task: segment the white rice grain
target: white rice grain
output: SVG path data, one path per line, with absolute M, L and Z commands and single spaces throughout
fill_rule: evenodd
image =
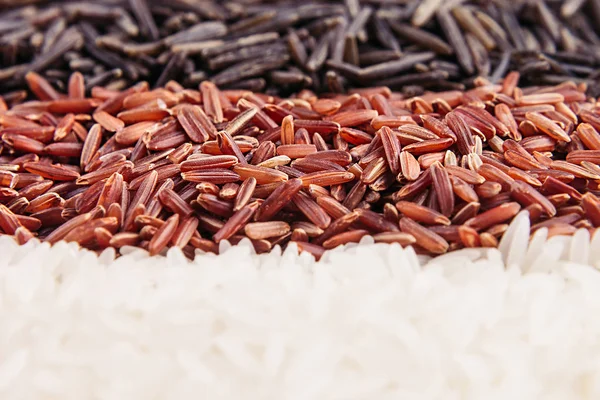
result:
M 524 262 L 523 270 L 526 272 L 530 271 L 530 269 L 538 255 L 542 252 L 542 249 L 547 240 L 548 232 L 547 228 L 544 227 L 539 229 L 533 234 L 529 243 Z
M 527 211 L 521 211 L 514 219 L 500 241 L 498 248 L 503 255 L 507 266 L 510 266 L 514 264 L 518 265 L 522 262 L 526 252 L 529 239 L 529 233 L 530 223 L 528 213 Z
M 569 260 L 575 263 L 584 264 L 588 263 L 590 252 L 590 235 L 588 229 L 580 229 L 571 237 L 571 245 L 569 251 Z
M 600 269 L 600 230 L 596 230 L 594 234 L 590 243 L 590 255 L 589 264 L 594 266 Z
M 539 253 L 535 256 L 529 269 L 529 272 L 549 272 L 556 268 L 561 255 L 563 252 L 565 247 L 561 240 L 557 240 L 557 237 L 553 237 L 544 243 Z
M 439 399 L 493 400 L 516 399 L 600 399 L 600 275 L 593 266 L 599 263 L 600 234 L 591 238 L 580 230 L 573 238 L 555 237 L 547 240 L 547 230 L 539 229 L 530 241 L 527 214 L 520 214 L 510 227 L 500 249 L 466 249 L 432 259 L 417 256 L 412 248 L 364 242 L 326 253 L 318 264 L 307 254 L 298 255 L 295 245 L 257 256 L 247 240 L 234 247 L 222 241 L 222 255 L 200 254 L 190 263 L 178 248 L 168 250 L 165 257 L 150 257 L 144 251 L 127 248 L 119 259 L 110 250 L 97 255 L 62 242 L 52 247 L 34 240 L 19 248 L 11 238 L 0 236 L 0 400 L 41 399 L 80 400 L 87 397 L 107 400 L 268 399 Z

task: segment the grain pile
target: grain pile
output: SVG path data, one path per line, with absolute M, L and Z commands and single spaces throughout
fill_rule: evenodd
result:
M 165 87 L 152 90 L 144 82 L 120 92 L 96 86 L 86 97 L 84 79 L 78 72 L 70 76 L 67 95 L 58 92 L 41 76 L 32 72 L 25 77 L 37 100 L 2 105 L 0 120 L 2 144 L 0 202 L 0 228 L 23 244 L 35 236 L 52 243 L 65 239 L 99 251 L 107 247 L 137 245 L 156 255 L 170 246 L 180 246 L 190 258 L 196 249 L 217 252 L 219 241 L 237 242 L 248 236 L 258 252 L 267 252 L 274 246 L 293 242 L 318 258 L 325 250 L 372 235 L 376 242 L 411 244 L 422 254 L 439 254 L 465 247 L 496 247 L 509 222 L 522 208 L 529 211 L 533 232 L 544 226 L 552 235 L 571 235 L 580 227 L 593 233 L 600 224 L 600 166 L 600 117 L 595 102 L 585 96 L 586 85 L 567 82 L 556 86 L 520 89 L 518 72 L 509 73 L 500 86 L 479 78 L 477 87 L 466 92 L 448 91 L 407 98 L 384 87 L 357 89 L 353 93 L 319 97 L 306 89 L 291 99 L 238 90 L 219 90 L 213 83 L 203 81 L 198 90 L 186 89 L 171 80 Z
M 28 0 L 0 0 L 0 399 L 46 398 L 159 399 L 233 398 L 446 399 L 599 399 L 600 343 L 600 229 L 600 110 L 598 103 L 600 0 L 474 1 L 411 0 L 279 1 L 245 0 L 103 0 L 91 2 Z
M 556 84 L 569 80 L 587 83 L 593 96 L 599 93 L 596 82 L 600 65 L 600 4 L 597 0 L 483 1 L 408 0 L 394 3 L 377 0 L 315 1 L 300 3 L 296 1 L 201 1 L 174 0 L 168 3 L 143 0 L 106 0 L 91 2 L 45 2 L 35 5 L 9 0 L 16 7 L 0 13 L 0 92 L 22 97 L 27 71 L 39 72 L 58 89 L 66 90 L 69 75 L 76 70 L 85 75 L 87 92 L 95 85 L 107 85 L 112 89 L 122 89 L 144 79 L 154 87 L 162 87 L 170 78 L 192 88 L 208 78 L 221 87 L 290 94 L 305 88 L 318 92 L 340 92 L 353 87 L 385 85 L 413 96 L 427 90 L 471 89 L 477 76 L 487 77 L 496 84 L 509 70 L 518 70 L 523 77 L 522 84 Z
M 55 398 L 81 400 L 81 393 L 106 400 L 197 399 L 199 392 L 212 399 L 395 399 L 399 398 L 593 400 L 600 398 L 598 358 L 600 354 L 600 274 L 590 266 L 600 267 L 600 233 L 591 240 L 582 229 L 574 237 L 556 236 L 548 239 L 542 227 L 528 244 L 529 220 L 519 213 L 498 249 L 463 249 L 429 260 L 397 245 L 373 244 L 368 236 L 359 244 L 327 252 L 317 264 L 308 254 L 297 255 L 294 244 L 285 251 L 256 255 L 246 240 L 230 248 L 223 242 L 221 255 L 201 254 L 189 262 L 178 248 L 171 248 L 165 257 L 151 257 L 140 249 L 131 248 L 116 260 L 114 248 L 105 250 L 99 257 L 73 243 L 41 244 L 33 240 L 20 247 L 9 237 L 0 235 L 0 285 L 2 289 L 0 337 L 0 397 L 7 400 Z

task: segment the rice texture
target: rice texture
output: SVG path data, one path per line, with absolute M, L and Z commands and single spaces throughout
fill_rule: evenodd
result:
M 464 249 L 433 258 L 416 255 L 412 248 L 373 242 L 371 236 L 324 254 L 319 263 L 290 244 L 282 255 L 277 246 L 272 253 L 257 255 L 246 238 L 235 247 L 221 241 L 221 255 L 200 254 L 191 263 L 178 248 L 171 248 L 165 256 L 150 257 L 145 250 L 125 246 L 119 259 L 110 248 L 99 256 L 72 243 L 59 242 L 53 246 L 33 240 L 21 247 L 9 236 L 0 236 L 0 399 L 32 399 L 272 399 L 600 399 L 600 288 L 598 234 L 590 238 L 585 229 L 568 236 L 543 237 L 547 228 L 537 230 L 528 248 L 529 220 L 523 211 L 513 220 L 498 249 Z

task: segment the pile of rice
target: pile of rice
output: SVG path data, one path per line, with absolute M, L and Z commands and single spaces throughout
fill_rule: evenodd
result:
M 171 249 L 165 257 L 151 257 L 137 248 L 116 259 L 110 249 L 100 256 L 63 242 L 53 247 L 33 241 L 19 248 L 9 236 L 0 239 L 0 400 L 59 399 L 146 400 L 159 399 L 344 399 L 475 399 L 600 399 L 600 273 L 600 234 L 592 238 L 583 229 L 573 237 L 546 237 L 546 229 L 539 230 L 529 244 L 529 222 L 525 212 L 516 217 L 498 249 L 465 249 L 433 259 L 420 258 L 410 248 L 372 243 L 367 237 L 360 244 L 328 252 L 318 264 L 307 254 L 298 255 L 295 248 L 256 256 L 248 242 L 229 248 L 223 243 L 221 256 L 203 254 L 190 263 L 178 249 Z

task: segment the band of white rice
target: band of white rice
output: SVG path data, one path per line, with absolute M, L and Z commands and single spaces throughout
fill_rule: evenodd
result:
M 366 237 L 361 244 L 328 252 L 318 264 L 308 254 L 297 255 L 296 249 L 256 256 L 248 243 L 222 250 L 221 256 L 203 254 L 191 263 L 175 248 L 164 257 L 148 257 L 144 251 L 134 250 L 116 260 L 109 250 L 99 257 L 72 244 L 60 243 L 53 247 L 33 241 L 19 248 L 10 237 L 0 237 L 0 399 L 249 399 L 600 399 L 600 287 L 600 235 L 591 238 L 585 229 L 573 236 L 546 239 L 544 230 L 538 231 L 530 243 L 527 214 L 517 216 L 498 250 L 466 249 L 428 260 L 396 245 L 373 244 Z

